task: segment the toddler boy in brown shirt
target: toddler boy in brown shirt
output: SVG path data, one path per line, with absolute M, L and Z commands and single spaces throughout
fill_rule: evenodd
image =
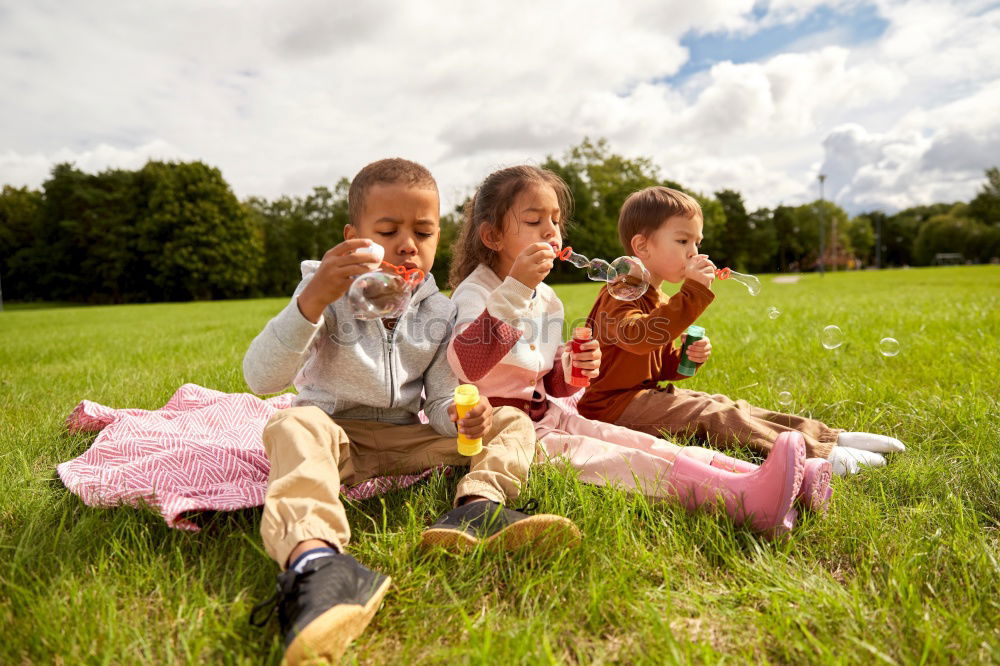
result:
M 658 384 L 687 378 L 677 373 L 681 350 L 673 344 L 715 298 L 710 289 L 716 268 L 707 255 L 697 252 L 702 239 L 703 220 L 700 205 L 690 196 L 671 188 L 655 186 L 631 194 L 622 207 L 618 225 L 620 241 L 627 252 L 641 259 L 650 273 L 650 289 L 637 301 L 616 300 L 603 287 L 587 320 L 602 348 L 602 374 L 593 380 L 578 404 L 579 414 L 652 434 L 692 435 L 720 447 L 744 444 L 766 454 L 783 431 L 798 431 L 804 435 L 808 456 L 831 459 L 838 474 L 856 472 L 859 465 L 885 465 L 882 453 L 905 450 L 896 438 L 866 433 L 846 433 L 816 420 L 755 407 L 743 400 Z M 712 348 L 707 336 L 687 347 L 688 358 L 699 365 L 708 359 Z M 670 298 L 658 288 L 665 281 L 682 284 L 679 292 Z

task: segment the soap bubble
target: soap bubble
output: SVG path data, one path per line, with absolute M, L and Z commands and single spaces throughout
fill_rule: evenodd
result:
M 843 333 L 839 327 L 835 325 L 828 325 L 823 330 L 821 337 L 822 344 L 825 348 L 830 350 L 835 349 L 842 345 L 844 338 Z
M 650 276 L 641 261 L 635 257 L 620 257 L 610 264 L 602 259 L 589 259 L 583 255 L 573 252 L 570 247 L 565 247 L 556 255 L 561 259 L 566 261 L 576 267 L 586 267 L 588 278 L 593 281 L 608 282 L 608 292 L 614 297 L 620 300 L 627 301 L 636 300 L 646 292 L 649 286 Z
M 616 259 L 610 264 L 608 291 L 614 298 L 624 301 L 630 301 L 638 299 L 646 292 L 649 287 L 650 274 L 639 259 L 634 257 L 624 256 Z
M 767 311 L 768 317 L 773 320 L 778 318 L 781 314 L 779 310 L 774 306 L 770 306 Z
M 730 269 L 728 278 L 739 282 L 745 286 L 751 295 L 755 296 L 760 292 L 761 286 L 760 280 L 755 276 L 737 272 Z
M 590 264 L 590 260 L 586 256 L 576 253 L 570 253 L 566 260 L 574 266 L 578 268 L 582 268 L 586 267 Z
M 891 337 L 886 337 L 880 340 L 879 345 L 880 352 L 885 356 L 890 357 L 897 355 L 900 350 L 900 343 L 895 339 Z
M 589 262 L 587 274 L 589 279 L 594 281 L 605 282 L 609 281 L 612 277 L 610 265 L 605 261 L 601 259 L 594 259 Z
M 782 405 L 787 406 L 792 404 L 793 400 L 792 394 L 787 391 L 783 391 L 778 394 L 778 402 Z
M 359 276 L 351 285 L 348 291 L 348 301 L 355 318 L 368 320 L 386 317 L 398 317 L 404 312 L 410 300 L 411 290 L 409 285 L 401 276 L 381 271 L 373 271 Z

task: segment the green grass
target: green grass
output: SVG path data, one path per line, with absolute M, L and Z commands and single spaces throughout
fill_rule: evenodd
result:
M 551 561 L 482 553 L 463 558 L 421 554 L 415 547 L 420 530 L 448 507 L 455 480 L 446 477 L 349 507 L 355 557 L 394 578 L 383 609 L 344 659 L 353 663 L 608 663 L 718 662 L 973 663 L 1000 661 L 1000 460 L 997 397 L 1000 393 L 1000 268 L 963 267 L 805 276 L 798 284 L 773 284 L 766 275 L 761 296 L 751 297 L 736 283 L 716 283 L 717 300 L 701 319 L 713 341 L 713 359 L 685 385 L 777 408 L 780 390 L 795 396 L 792 408 L 839 427 L 895 434 L 910 447 L 887 467 L 836 481 L 832 508 L 826 516 L 806 515 L 787 542 L 768 543 L 718 517 L 688 514 L 668 504 L 580 484 L 570 471 L 553 465 L 535 468 L 524 496 L 538 498 L 543 510 L 572 516 L 586 536 L 582 546 Z M 66 435 L 62 421 L 81 398 L 116 407 L 158 408 L 185 381 L 232 392 L 245 390 L 239 364 L 249 342 L 284 299 L 204 303 L 75 308 L 9 308 L 0 317 L 0 663 L 277 663 L 282 651 L 275 625 L 259 631 L 246 625 L 250 606 L 270 594 L 276 569 L 263 552 L 257 530 L 259 510 L 209 516 L 201 533 L 172 531 L 152 512 L 130 508 L 90 509 L 58 483 L 53 466 L 85 451 L 94 435 Z M 570 319 L 587 314 L 596 285 L 559 286 Z M 842 327 L 847 342 L 833 351 L 819 345 L 819 331 L 829 323 Z M 903 350 L 889 359 L 877 351 L 883 336 L 897 337 Z M 771 304 L 783 313 L 774 321 L 766 316 Z

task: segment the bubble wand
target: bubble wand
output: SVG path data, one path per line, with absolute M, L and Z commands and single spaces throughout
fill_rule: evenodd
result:
M 727 267 L 715 270 L 715 277 L 720 280 L 732 279 L 744 285 L 752 295 L 756 296 L 760 292 L 761 286 L 760 280 L 755 276 L 741 273 L 734 271 Z
M 404 282 L 412 289 L 419 285 L 425 279 L 425 274 L 420 268 L 409 268 L 392 264 L 387 261 L 382 260 L 380 267 L 389 269 L 397 275 L 401 276 Z
M 583 255 L 573 251 L 571 246 L 566 246 L 557 252 L 556 257 L 567 262 L 578 268 L 586 268 L 588 278 L 594 281 L 607 282 L 609 294 L 618 300 L 631 301 L 640 298 L 647 290 L 649 286 L 650 276 L 647 269 L 637 257 L 622 256 L 609 263 L 602 259 L 590 259 Z

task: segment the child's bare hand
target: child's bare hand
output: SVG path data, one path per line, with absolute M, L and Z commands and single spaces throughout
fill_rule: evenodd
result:
M 314 277 L 298 296 L 298 306 L 304 317 L 315 323 L 328 305 L 338 300 L 345 294 L 356 277 L 372 269 L 375 264 L 375 257 L 368 251 L 355 252 L 364 249 L 371 245 L 372 241 L 360 237 L 342 242 L 326 252 Z
M 599 376 L 602 353 L 600 347 L 600 343 L 596 340 L 590 340 L 581 344 L 581 352 L 574 354 L 569 346 L 570 366 L 581 369 L 583 375 L 589 378 L 595 378 Z
M 538 242 L 527 246 L 518 256 L 511 267 L 509 275 L 528 287 L 534 289 L 548 274 L 552 270 L 556 255 L 551 245 L 543 242 Z
M 493 409 L 488 399 L 484 396 L 480 396 L 479 402 L 467 412 L 465 418 L 459 419 L 456 406 L 452 403 L 448 408 L 449 417 L 457 426 L 459 433 L 471 439 L 477 439 L 483 437 L 492 428 L 492 413 Z
M 684 277 L 702 284 L 706 287 L 710 287 L 715 277 L 716 265 L 704 254 L 698 254 L 691 258 L 686 267 Z
M 706 336 L 688 346 L 686 352 L 688 359 L 695 363 L 700 364 L 706 362 L 711 354 L 711 346 L 709 338 Z M 681 340 L 683 345 L 683 339 L 686 339 L 686 333 Z

